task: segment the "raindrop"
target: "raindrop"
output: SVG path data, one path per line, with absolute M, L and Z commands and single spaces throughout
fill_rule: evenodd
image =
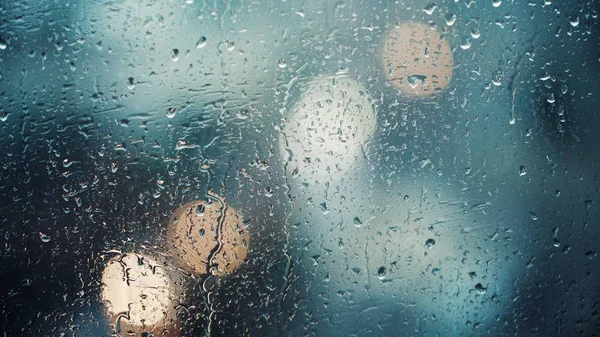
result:
M 387 271 L 386 267 L 383 266 L 379 268 L 377 274 L 378 274 L 378 278 L 381 280 L 385 279 L 385 278 Z
M 423 75 L 411 75 L 409 76 L 408 77 L 408 82 L 412 89 L 416 88 L 419 84 L 427 85 L 427 77 Z
M 422 10 L 428 15 L 432 15 L 435 10 L 437 7 L 438 6 L 434 3 L 432 3 L 428 5 Z
M 235 48 L 235 43 L 232 41 L 226 41 L 227 49 L 230 52 L 234 50 Z
M 0 114 L 0 121 L 5 122 L 7 119 L 9 114 L 7 113 L 9 112 L 3 111 Z
M 595 251 L 591 250 L 585 253 L 586 258 L 589 258 L 587 259 L 592 260 L 596 258 L 597 257 L 597 253 Z
M 134 79 L 133 77 L 129 77 L 128 79 L 127 86 L 129 90 L 133 90 L 135 87 Z
M 203 48 L 206 44 L 207 38 L 204 36 L 203 36 L 197 41 L 196 46 L 197 49 Z
M 471 41 L 470 38 L 465 38 L 467 37 L 463 38 L 462 42 L 460 46 L 461 49 L 466 50 L 470 49 L 471 45 Z
M 51 237 L 41 232 L 39 232 L 39 235 L 42 242 L 46 243 L 51 241 Z
M 433 248 L 433 247 L 435 244 L 436 243 L 434 239 L 432 238 L 428 239 L 427 239 L 425 243 L 425 249 L 429 249 Z
M 446 21 L 446 25 L 449 26 L 453 26 L 455 23 L 457 18 L 455 14 L 448 14 L 445 19 Z
M 502 0 L 493 0 L 492 5 L 497 8 L 498 7 L 502 4 Z
M 360 218 L 358 217 L 354 217 L 353 222 L 356 227 L 360 227 L 362 224 L 362 222 Z
M 324 203 L 320 204 L 320 206 L 321 210 L 324 215 L 330 212 L 329 211 L 329 210 L 326 203 Z
M 119 144 L 121 143 L 117 144 L 116 144 L 114 148 L 113 149 L 113 150 L 118 151 L 126 151 L 126 146 L 123 144 Z
M 196 206 L 196 215 L 199 216 L 204 216 L 205 212 L 205 208 L 204 204 L 203 204 Z
M 268 197 L 272 197 L 273 195 L 273 189 L 270 187 L 266 187 L 265 190 L 265 196 Z
M 168 108 L 166 116 L 171 119 L 175 117 L 176 113 L 176 109 L 175 107 L 172 107 Z
M 573 27 L 577 27 L 579 24 L 579 17 L 572 17 L 570 21 L 571 26 Z
M 519 171 L 519 175 L 522 176 L 526 175 L 527 174 L 527 170 L 525 166 L 523 165 L 521 165 Z
M 5 50 L 7 47 L 7 43 L 5 39 L 4 41 L 4 39 L 0 37 L 0 50 Z
M 479 295 L 483 295 L 487 292 L 487 288 L 484 287 L 481 283 L 477 283 L 475 286 L 475 290 Z
M 173 62 L 174 62 L 178 61 L 179 57 L 179 50 L 175 48 L 175 49 L 172 50 L 172 53 L 171 58 Z
M 281 58 L 278 65 L 279 67 L 279 68 L 283 69 L 287 67 L 287 64 L 284 58 Z

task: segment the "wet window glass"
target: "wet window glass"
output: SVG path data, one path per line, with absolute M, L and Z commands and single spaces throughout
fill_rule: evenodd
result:
M 600 155 L 600 26 L 598 1 L 512 0 L 383 1 L 347 0 L 240 1 L 236 0 L 127 0 L 99 1 L 20 0 L 0 3 L 0 331 L 6 336 L 595 336 L 600 330 L 599 218 Z

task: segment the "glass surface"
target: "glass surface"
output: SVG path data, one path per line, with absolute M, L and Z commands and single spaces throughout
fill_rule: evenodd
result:
M 143 0 L 85 1 L 33 0 L 0 2 L 0 328 L 4 336 L 595 336 L 600 330 L 599 192 L 600 186 L 600 19 L 600 2 L 541 0 L 354 1 L 324 0 L 255 1 Z

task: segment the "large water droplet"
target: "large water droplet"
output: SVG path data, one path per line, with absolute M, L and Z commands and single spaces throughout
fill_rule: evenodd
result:
M 281 58 L 278 65 L 279 67 L 279 68 L 283 69 L 287 67 L 287 64 L 285 59 L 283 58 Z
M 432 3 L 428 5 L 422 10 L 428 15 L 432 15 L 435 10 L 437 7 L 438 6 L 434 3 Z
M 197 41 L 196 46 L 196 48 L 203 48 L 206 44 L 207 38 L 204 36 L 203 36 Z
M 176 113 L 176 109 L 175 107 L 171 107 L 167 109 L 167 113 L 166 114 L 169 119 L 170 117 L 170 119 L 175 117 Z
M 477 283 L 475 286 L 475 290 L 478 294 L 483 295 L 487 292 L 487 288 L 484 287 L 481 283 Z
M 449 26 L 453 26 L 455 23 L 457 18 L 455 14 L 449 14 L 445 17 L 446 21 L 446 25 Z
M 198 205 L 196 208 L 196 215 L 199 216 L 204 216 L 205 212 L 205 207 L 203 203 L 202 205 Z
M 573 27 L 577 27 L 579 24 L 579 17 L 572 17 L 570 21 L 571 26 Z
M 461 49 L 466 50 L 470 49 L 471 45 L 471 41 L 470 38 L 464 37 L 460 46 Z
M 526 175 L 527 174 L 527 170 L 525 166 L 523 165 L 521 165 L 519 171 L 519 175 L 522 176 Z
M 51 237 L 41 232 L 39 232 L 39 235 L 42 242 L 46 243 L 51 241 Z

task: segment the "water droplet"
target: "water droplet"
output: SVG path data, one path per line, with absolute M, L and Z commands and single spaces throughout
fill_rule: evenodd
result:
M 0 50 L 5 50 L 7 47 L 7 43 L 4 39 L 0 37 Z
M 41 232 L 39 232 L 39 235 L 42 242 L 46 243 L 51 241 L 51 237 Z
M 129 90 L 133 90 L 135 87 L 134 79 L 133 77 L 129 77 L 128 79 L 127 86 Z
M 326 203 L 324 203 L 320 204 L 320 206 L 321 210 L 324 215 L 329 213 L 329 210 Z
M 481 35 L 480 30 L 476 28 L 472 28 L 470 34 L 471 32 L 471 37 L 474 39 L 478 39 Z
M 379 268 L 377 272 L 378 276 L 379 279 L 381 280 L 385 279 L 387 271 L 386 267 L 383 266 Z
M 268 197 L 272 197 L 273 195 L 273 189 L 270 187 L 266 187 L 265 190 L 265 196 Z
M 197 49 L 203 48 L 206 44 L 207 38 L 204 36 L 203 36 L 197 41 L 196 46 Z
M 175 117 L 176 113 L 176 109 L 175 107 L 172 107 L 168 108 L 166 116 L 171 119 Z
M 360 218 L 358 217 L 354 217 L 353 222 L 356 227 L 360 227 L 362 224 L 362 222 Z
M 464 37 L 460 46 L 461 49 L 466 50 L 470 49 L 471 45 L 471 41 L 470 38 L 466 37 L 465 38 Z
M 279 67 L 279 68 L 283 69 L 287 67 L 287 64 L 285 59 L 281 58 L 278 65 Z
M 408 77 L 408 82 L 411 87 L 411 88 L 415 88 L 420 84 L 426 85 L 427 83 L 427 77 L 423 75 L 411 75 L 409 76 Z
M 5 122 L 7 120 L 9 113 L 5 111 L 2 111 L 0 114 L 0 121 Z
M 492 3 L 493 7 L 497 7 L 496 8 L 500 6 L 502 4 L 502 0 L 493 0 Z
M 433 247 L 435 244 L 436 243 L 434 239 L 432 238 L 428 239 L 427 239 L 425 243 L 425 249 L 429 249 L 433 248 Z
M 232 41 L 226 41 L 227 49 L 230 52 L 234 50 L 235 48 L 235 43 Z
M 577 27 L 579 24 L 579 17 L 572 17 L 570 21 L 571 26 L 573 27 Z
M 174 62 L 178 61 L 179 57 L 179 50 L 175 48 L 175 49 L 172 50 L 172 54 L 171 57 L 173 62 Z
M 113 150 L 118 151 L 127 151 L 126 148 L 127 147 L 123 144 L 119 143 L 114 146 Z
M 519 175 L 522 176 L 526 175 L 527 174 L 527 170 L 525 166 L 523 165 L 521 165 L 519 171 Z
M 477 283 L 475 286 L 475 290 L 479 295 L 483 295 L 487 292 L 487 288 L 484 287 L 481 283 Z
M 585 256 L 590 260 L 592 260 L 596 258 L 597 257 L 597 253 L 595 251 L 591 250 L 585 253 Z
M 432 3 L 428 5 L 422 10 L 428 15 L 432 15 L 435 10 L 437 7 L 438 6 L 434 3 Z
M 539 220 L 538 219 L 538 216 L 533 212 L 530 212 L 531 219 L 535 221 Z
M 204 216 L 205 212 L 205 205 L 203 204 L 196 206 L 196 215 L 199 216 Z
M 448 26 L 453 26 L 455 23 L 457 18 L 455 14 L 447 14 L 445 18 L 447 27 Z

